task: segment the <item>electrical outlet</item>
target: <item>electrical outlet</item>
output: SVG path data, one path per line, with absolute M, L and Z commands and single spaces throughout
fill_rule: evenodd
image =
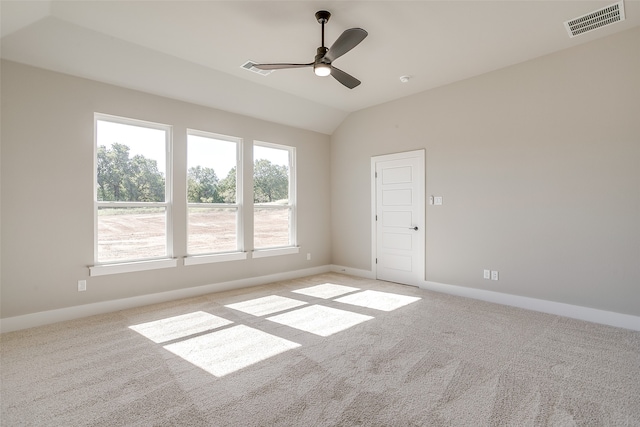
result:
M 84 291 L 86 291 L 86 280 L 79 280 L 78 283 L 78 290 L 79 292 Z
M 491 279 L 491 271 L 486 269 L 484 270 L 483 271 L 483 278 L 486 279 Z
M 311 259 L 311 253 L 307 253 L 307 260 L 310 261 Z
M 499 275 L 498 271 L 491 271 L 491 280 L 497 281 L 498 279 L 499 281 Z
M 443 197 L 441 196 L 435 196 L 434 199 L 434 205 L 443 205 Z

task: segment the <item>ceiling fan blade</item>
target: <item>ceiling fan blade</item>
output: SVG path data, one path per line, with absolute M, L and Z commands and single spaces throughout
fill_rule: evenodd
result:
M 324 58 L 331 62 L 348 52 L 360 43 L 369 34 L 364 29 L 358 28 L 350 28 L 352 29 L 345 30 L 329 49 Z
M 314 63 L 303 64 L 281 63 L 274 64 L 255 64 L 252 66 L 261 70 L 272 70 L 285 69 L 300 68 L 309 67 L 314 65 Z
M 331 75 L 342 84 L 348 88 L 352 89 L 356 87 L 362 83 L 359 80 L 352 76 L 337 68 L 332 66 L 331 71 Z

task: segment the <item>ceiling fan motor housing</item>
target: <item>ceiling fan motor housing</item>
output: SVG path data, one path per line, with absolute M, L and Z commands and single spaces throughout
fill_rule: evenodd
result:
M 316 64 L 321 62 L 325 63 L 330 64 L 330 61 L 329 61 L 324 58 L 329 49 L 323 46 L 317 48 L 317 54 L 315 57 L 315 62 Z
M 331 74 L 331 62 L 325 58 L 328 48 L 324 47 L 319 47 L 317 50 L 317 54 L 315 57 L 314 65 L 313 66 L 315 74 L 322 77 L 327 76 Z

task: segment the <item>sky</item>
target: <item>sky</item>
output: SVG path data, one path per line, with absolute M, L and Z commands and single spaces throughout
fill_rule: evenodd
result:
M 106 121 L 97 120 L 97 146 L 105 145 L 108 149 L 113 143 L 117 143 L 127 145 L 130 149 L 130 157 L 140 154 L 146 157 L 157 161 L 158 170 L 164 174 L 166 173 L 165 131 L 161 130 Z
M 109 147 L 115 142 L 126 145 L 130 148 L 130 157 L 140 154 L 146 157 L 157 161 L 158 170 L 164 174 L 166 173 L 165 136 L 165 131 L 156 129 L 98 120 L 97 125 L 97 144 Z M 219 179 L 224 179 L 236 163 L 236 143 L 218 139 L 193 135 L 188 135 L 188 151 L 187 168 L 198 166 L 213 168 Z M 288 151 L 260 146 L 254 146 L 254 159 L 269 159 L 273 164 L 289 166 Z

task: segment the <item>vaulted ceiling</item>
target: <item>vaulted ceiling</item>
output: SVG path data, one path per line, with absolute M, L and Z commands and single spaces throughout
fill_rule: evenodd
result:
M 626 20 L 570 39 L 563 22 L 614 3 L 610 1 L 518 1 L 313 1 L 10 1 L 2 0 L 0 4 L 2 39 L 0 55 L 5 59 L 310 130 L 331 134 L 349 113 L 565 49 L 640 25 L 640 0 L 624 1 Z M 317 77 L 310 68 L 279 70 L 265 76 L 240 68 L 246 61 L 265 62 L 312 62 L 321 41 L 321 27 L 313 16 L 317 10 L 327 10 L 333 13 L 325 28 L 326 45 L 330 46 L 344 30 L 354 27 L 364 28 L 370 34 L 361 44 L 336 61 L 334 65 L 360 79 L 363 83 L 351 91 L 330 77 Z M 412 76 L 407 83 L 401 83 L 400 76 Z

